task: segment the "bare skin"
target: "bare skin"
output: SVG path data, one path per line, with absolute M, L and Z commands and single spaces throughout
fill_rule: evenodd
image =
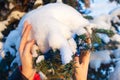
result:
M 32 60 L 32 58 L 31 49 L 34 43 L 34 40 L 32 40 L 28 41 L 28 37 L 31 29 L 31 25 L 26 22 L 24 23 L 24 27 L 21 41 L 19 49 L 20 55 L 22 66 L 22 74 L 27 78 L 30 80 L 33 80 L 34 75 L 36 71 L 33 69 Z
M 88 8 L 90 7 L 90 0 L 84 0 L 85 4 L 85 7 Z
M 22 73 L 24 76 L 30 80 L 33 80 L 34 75 L 36 72 L 34 68 L 33 70 L 32 60 L 32 56 L 31 49 L 34 43 L 34 40 L 30 40 L 29 42 L 28 37 L 31 29 L 31 25 L 29 24 L 27 23 L 29 22 L 25 22 L 24 25 L 23 34 L 22 32 L 22 37 L 19 49 L 20 55 L 22 66 Z M 75 64 L 74 65 L 78 68 L 75 68 L 75 76 L 76 80 L 87 80 L 88 66 L 89 65 L 90 51 L 86 51 L 84 57 L 83 55 L 81 60 L 82 62 L 81 64 L 79 61 L 80 58 L 77 56 L 74 57 Z M 87 41 L 89 43 L 91 43 L 91 41 L 89 37 Z
M 83 55 L 79 57 L 80 56 L 75 56 L 74 59 L 75 65 L 74 63 L 75 69 L 75 74 L 74 72 L 75 77 L 75 80 L 87 80 L 88 68 L 90 56 L 90 51 L 88 50 L 86 51 L 84 51 L 84 55 Z M 91 43 L 90 37 L 89 39 L 88 37 L 86 42 L 89 44 Z M 81 64 L 80 62 L 81 59 Z

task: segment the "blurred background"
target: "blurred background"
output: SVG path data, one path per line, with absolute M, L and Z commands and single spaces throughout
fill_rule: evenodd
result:
M 92 29 L 92 35 L 91 35 L 93 50 L 92 48 L 91 55 L 89 68 L 88 75 L 88 80 L 120 80 L 120 0 L 63 0 L 63 4 L 64 3 L 73 7 L 74 8 L 87 19 L 92 23 L 95 23 L 96 25 L 97 26 Z M 16 55 L 12 55 L 8 50 L 8 52 L 4 52 L 3 50 L 6 39 L 11 31 L 16 29 L 20 20 L 25 14 L 34 9 L 35 9 L 40 6 L 46 5 L 50 3 L 54 3 L 57 1 L 55 0 L 0 0 L 0 80 L 7 80 L 8 78 L 18 65 L 18 63 L 13 63 L 14 58 L 15 60 Z M 60 55 L 59 54 L 59 50 L 54 51 L 50 50 L 49 52 L 43 55 L 40 51 L 36 52 L 41 56 L 45 56 L 46 59 L 36 63 L 37 58 L 34 58 L 33 62 L 35 67 L 38 71 L 38 72 L 42 72 L 44 79 L 53 80 L 72 80 L 72 76 L 73 66 L 72 67 L 73 61 L 68 64 L 64 66 L 61 65 Z M 80 47 L 79 40 L 84 39 L 84 35 L 80 35 L 82 36 L 76 36 L 75 39 L 78 47 Z M 15 46 L 12 46 L 12 47 L 16 53 L 16 51 Z

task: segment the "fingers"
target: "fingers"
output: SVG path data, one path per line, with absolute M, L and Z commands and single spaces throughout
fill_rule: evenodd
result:
M 34 43 L 34 40 L 32 40 L 28 42 L 27 43 L 24 50 L 26 50 L 23 52 L 27 55 L 29 55 L 32 47 Z M 32 56 L 32 55 L 31 54 L 31 56 Z
M 29 23 L 26 21 L 25 20 L 23 29 L 22 31 L 22 35 L 23 33 L 24 32 L 26 28 Z
M 87 31 L 86 35 L 85 33 L 86 37 L 90 37 L 90 33 Z
M 89 37 L 87 40 L 88 45 L 89 44 L 91 44 L 91 39 Z
M 84 54 L 86 54 L 82 56 L 82 61 L 81 65 L 85 67 L 86 69 L 88 67 L 89 63 L 90 55 L 90 51 L 88 49 L 87 52 L 86 50 Z
M 83 50 L 83 54 L 81 58 L 82 58 L 81 61 L 82 59 L 82 64 L 80 64 L 86 67 L 89 65 L 90 53 L 90 51 L 89 50 L 85 50 L 84 52 Z M 88 32 L 86 35 L 87 39 L 86 37 L 86 43 L 91 44 L 90 34 Z
M 90 35 L 91 34 L 87 33 L 85 34 L 87 38 L 86 37 L 86 41 L 88 44 L 91 43 Z
M 80 66 L 79 57 L 80 56 L 76 56 L 75 55 L 74 60 L 75 64 L 74 62 L 75 67 L 79 67 Z
M 22 53 L 26 44 L 28 36 L 29 36 L 29 33 L 31 29 L 31 25 L 27 24 L 24 24 L 25 30 L 24 28 L 24 32 L 23 32 L 21 41 L 19 50 L 20 52 L 21 53 Z

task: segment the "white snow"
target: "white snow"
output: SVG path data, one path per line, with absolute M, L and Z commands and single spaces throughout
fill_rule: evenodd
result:
M 46 75 L 42 72 L 40 70 L 39 74 L 42 80 L 47 80 L 48 79 Z
M 61 3 L 53 3 L 47 5 L 43 7 L 40 7 L 28 13 L 22 18 L 17 29 L 11 32 L 9 36 L 8 36 L 4 46 L 5 51 L 11 51 L 9 52 L 13 54 L 11 55 L 15 55 L 15 53 L 13 49 L 10 46 L 16 45 L 16 49 L 20 48 L 19 47 L 20 39 L 21 38 L 20 36 L 22 32 L 23 23 L 27 20 L 33 27 L 32 28 L 32 38 L 34 38 L 39 48 L 43 53 L 48 51 L 51 47 L 53 50 L 58 49 L 59 49 L 63 64 L 69 63 L 72 58 L 71 56 L 76 52 L 76 44 L 73 38 L 72 39 L 72 35 L 76 33 L 76 34 L 80 35 L 87 32 L 86 31 L 83 27 L 86 27 L 87 25 L 88 32 L 92 33 L 91 28 L 108 29 L 106 30 L 111 29 L 111 25 L 110 21 L 112 20 L 115 23 L 120 21 L 117 15 L 120 15 L 120 5 L 115 3 L 115 2 L 110 3 L 108 0 L 94 0 L 94 4 L 92 1 L 90 8 L 92 12 L 88 15 L 90 15 L 94 17 L 94 20 L 90 22 L 92 22 L 92 24 L 89 24 L 89 21 L 83 18 L 82 15 L 77 12 L 72 8 L 66 5 L 62 4 L 61 1 L 62 0 L 57 0 Z M 101 64 L 106 64 L 110 63 L 112 59 L 110 58 L 111 52 L 112 51 L 107 50 L 103 50 L 101 51 L 97 51 L 92 53 L 90 59 L 90 67 L 98 71 L 98 68 L 100 68 Z M 21 18 L 19 17 L 24 15 L 24 13 L 14 12 L 8 18 L 9 21 L 13 16 L 14 18 L 15 19 L 19 19 Z M 103 34 L 98 34 L 105 43 L 109 43 L 110 39 L 107 35 Z M 115 68 L 115 70 L 111 79 L 109 80 L 113 80 L 114 76 L 115 78 L 119 77 L 120 75 L 118 74 L 119 70 L 119 68 Z M 114 54 L 115 58 L 119 58 L 120 56 L 120 52 L 119 48 L 115 50 L 114 50 L 112 54 Z M 116 41 L 120 42 L 119 39 L 120 38 L 118 34 L 115 34 L 111 39 L 111 40 Z M 32 52 L 34 57 L 38 56 L 36 53 L 37 48 L 38 50 L 37 46 L 34 46 Z M 19 54 L 17 51 L 16 56 L 17 56 L 13 62 L 19 62 L 20 60 L 18 53 Z M 39 56 L 36 62 L 37 63 L 44 59 L 44 56 Z M 0 27 L 0 32 L 6 28 L 6 25 L 0 24 L 1 25 L 4 27 Z M 117 77 L 114 75 L 119 75 Z M 2 35 L 1 33 L 1 37 L 3 37 Z M 41 1 L 39 0 L 38 0 L 39 2 Z M 116 79 L 114 79 L 114 80 L 118 80 Z M 117 66 L 120 64 L 116 65 Z
M 12 19 L 14 19 L 19 20 L 25 13 L 26 12 L 14 11 L 8 16 L 7 20 L 8 22 Z
M 11 1 L 9 4 L 9 8 L 10 10 L 14 8 L 15 6 Z
M 43 55 L 42 55 L 38 56 L 38 57 L 36 61 L 36 63 L 40 63 L 41 61 L 45 59 Z
M 77 45 L 74 39 L 72 38 L 68 40 L 69 46 L 70 44 L 71 49 L 74 54 L 76 53 Z
M 111 62 L 111 58 L 110 57 L 111 51 L 107 50 L 102 50 L 100 51 L 96 51 L 92 53 L 91 52 L 90 61 L 90 67 L 93 69 L 95 69 L 95 71 L 98 71 L 99 67 L 100 69 L 101 64 L 109 64 Z
M 18 11 L 14 11 L 11 13 L 10 14 L 6 20 L 2 21 L 0 21 L 0 34 L 0 38 L 3 38 L 3 34 L 1 32 L 4 31 L 11 22 L 12 21 L 15 19 L 16 20 L 18 20 L 26 13 Z
M 7 28 L 6 25 L 6 21 L 0 21 L 0 38 L 4 38 L 3 37 L 2 31 L 6 29 Z
M 11 31 L 6 40 L 4 44 L 3 49 L 5 52 L 10 51 L 10 52 L 14 57 L 15 55 L 15 50 L 10 46 L 12 45 L 13 46 L 17 46 L 17 40 L 19 39 L 20 35 L 19 31 L 18 30 L 15 30 Z M 18 50 L 18 49 L 17 48 L 17 50 Z
M 2 50 L 3 46 L 3 42 L 0 41 L 0 50 Z
M 94 24 L 96 24 L 95 28 L 100 29 L 104 29 L 109 30 L 111 27 L 111 16 L 107 14 L 102 14 L 100 15 L 96 17 L 95 16 L 93 20 L 90 21 Z
M 115 58 L 120 58 L 120 48 L 113 50 L 113 52 L 112 53 Z
M 1 42 L 0 43 L 0 62 L 5 56 L 5 52 L 3 50 L 3 44 L 5 43 Z
M 62 0 L 57 0 L 58 3 L 62 3 Z
M 112 41 L 116 41 L 120 43 L 120 35 L 118 34 L 116 34 L 112 36 L 111 39 Z
M 110 80 L 120 80 L 120 62 L 119 60 L 116 64 L 116 66 L 114 70 L 115 71 L 111 73 L 109 79 Z
M 34 44 L 32 48 L 32 52 L 31 50 L 32 54 L 32 56 L 35 57 L 39 56 L 38 55 L 37 50 L 38 52 L 39 48 L 38 46 Z
M 98 16 L 102 14 L 109 14 L 109 12 L 117 7 L 119 7 L 120 5 L 116 4 L 116 2 L 112 2 L 112 3 L 108 1 L 110 0 L 94 0 L 94 3 L 91 3 L 91 7 L 90 7 L 92 12 L 88 15 L 91 15 L 95 17 Z
M 36 0 L 34 4 L 34 5 L 38 5 L 41 4 L 42 6 L 43 2 L 42 0 Z
M 113 16 L 117 16 L 120 15 L 120 4 L 119 6 L 110 11 L 109 14 Z
M 10 33 L 11 34 L 7 37 L 9 38 L 8 41 L 6 41 L 7 44 L 10 43 L 9 48 L 9 52 L 10 50 L 13 54 L 14 53 L 13 50 L 10 49 L 10 46 L 16 44 L 17 46 L 16 42 L 20 43 L 20 38 L 17 42 L 16 39 L 18 39 L 20 35 L 18 34 L 22 32 L 22 28 L 25 21 L 28 21 L 32 26 L 32 32 L 31 30 L 32 38 L 34 38 L 35 39 L 37 44 L 39 47 L 40 51 L 44 52 L 43 53 L 48 51 L 51 47 L 54 51 L 54 49 L 60 49 L 60 54 L 62 59 L 62 63 L 64 64 L 69 63 L 72 59 L 72 54 L 73 56 L 72 50 L 69 44 L 67 39 L 68 39 L 72 38 L 72 34 L 76 33 L 80 35 L 86 33 L 87 31 L 83 28 L 89 25 L 89 21 L 87 19 L 83 18 L 83 16 L 73 8 L 69 6 L 62 3 L 52 3 L 45 6 L 41 7 L 40 7 L 30 12 L 22 18 L 19 24 L 17 29 L 16 30 L 16 32 L 19 31 L 19 33 L 14 33 L 15 31 Z M 11 44 L 9 40 L 14 41 L 16 41 L 12 43 Z M 10 36 L 11 38 L 8 37 Z M 7 45 L 6 47 L 8 47 Z
M 98 37 L 101 38 L 102 41 L 107 44 L 108 43 L 110 42 L 110 38 L 107 34 L 101 33 L 97 33 Z

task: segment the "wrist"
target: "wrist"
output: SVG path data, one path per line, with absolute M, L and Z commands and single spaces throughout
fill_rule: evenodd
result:
M 36 72 L 36 70 L 34 69 L 30 69 L 32 70 L 29 70 L 25 71 L 27 70 L 22 70 L 21 72 L 27 79 L 32 80 L 33 80 L 34 76 Z

